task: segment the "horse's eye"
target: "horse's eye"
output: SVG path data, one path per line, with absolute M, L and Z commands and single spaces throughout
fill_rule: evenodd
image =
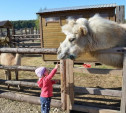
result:
M 77 38 L 69 38 L 69 41 L 72 42 Z

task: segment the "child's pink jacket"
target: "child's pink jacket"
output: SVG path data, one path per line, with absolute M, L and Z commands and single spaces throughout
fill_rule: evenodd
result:
M 54 76 L 57 71 L 58 70 L 54 68 L 49 75 L 46 76 L 39 79 L 37 83 L 39 85 L 37 86 L 41 88 L 41 92 L 40 96 L 43 97 L 52 97 L 53 95 L 53 89 L 52 85 L 56 83 L 55 81 L 51 80 L 53 76 Z

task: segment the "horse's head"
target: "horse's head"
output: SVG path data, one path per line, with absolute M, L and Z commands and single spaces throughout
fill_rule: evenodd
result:
M 87 43 L 87 39 L 86 36 L 88 32 L 88 30 L 87 26 L 88 22 L 86 19 L 82 18 L 79 19 L 75 21 L 73 20 L 68 20 L 68 23 L 62 27 L 62 32 L 66 35 L 66 39 L 61 43 L 57 53 L 58 55 L 58 59 L 66 59 L 68 58 L 73 59 L 77 58 L 78 54 L 82 51 Z

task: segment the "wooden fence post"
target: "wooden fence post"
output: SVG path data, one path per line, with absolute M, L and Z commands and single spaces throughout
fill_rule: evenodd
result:
M 9 39 L 8 45 L 11 47 L 11 40 L 12 42 L 10 34 L 10 30 L 11 29 L 7 28 L 7 36 Z
M 18 79 L 18 70 L 15 70 L 15 77 L 17 81 Z
M 16 40 L 14 35 L 13 37 L 14 34 L 15 35 L 15 30 L 16 29 L 12 28 L 12 34 L 13 38 L 13 43 L 12 43 L 15 48 L 16 46 Z
M 61 81 L 61 97 L 62 109 L 65 110 L 66 110 L 66 60 L 60 60 L 60 67 Z
M 9 70 L 7 70 L 5 71 L 6 77 L 5 79 L 7 80 L 11 80 L 11 71 Z M 8 90 L 10 87 L 10 85 L 8 85 Z
M 120 23 L 124 23 L 124 22 L 125 18 L 124 20 L 125 15 L 124 17 L 125 11 L 125 10 L 124 6 L 117 6 L 116 9 L 116 22 Z
M 34 28 L 33 27 L 29 30 L 31 31 L 30 34 L 33 34 L 33 36 L 31 36 L 31 38 L 35 38 L 34 35 Z M 34 42 L 34 40 L 31 41 Z
M 70 113 L 70 108 L 71 110 L 74 103 L 74 82 L 73 69 L 73 61 L 69 59 L 67 59 L 66 62 L 66 80 L 67 94 L 67 113 Z
M 28 33 L 27 32 L 27 28 L 25 28 L 25 32 L 26 36 Z
M 126 52 L 124 52 L 124 56 L 123 67 L 123 71 L 122 84 L 122 92 L 121 105 L 121 113 L 126 113 Z

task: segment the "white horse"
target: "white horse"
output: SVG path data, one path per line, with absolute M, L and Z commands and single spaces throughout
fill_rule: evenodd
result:
M 80 18 L 75 21 L 76 20 L 68 20 L 68 23 L 62 27 L 62 32 L 66 35 L 66 39 L 61 43 L 59 49 L 58 47 L 57 58 L 60 59 L 65 59 L 69 58 L 71 59 L 75 59 L 78 57 L 79 53 L 86 52 L 90 52 L 90 54 L 102 63 L 113 66 L 118 67 L 122 67 L 123 63 L 123 56 L 122 54 L 106 53 L 97 53 L 96 51 L 98 50 L 107 49 L 115 47 L 124 47 L 126 44 L 126 25 L 120 24 L 117 23 L 101 17 L 97 14 L 87 20 L 88 19 L 83 18 Z

